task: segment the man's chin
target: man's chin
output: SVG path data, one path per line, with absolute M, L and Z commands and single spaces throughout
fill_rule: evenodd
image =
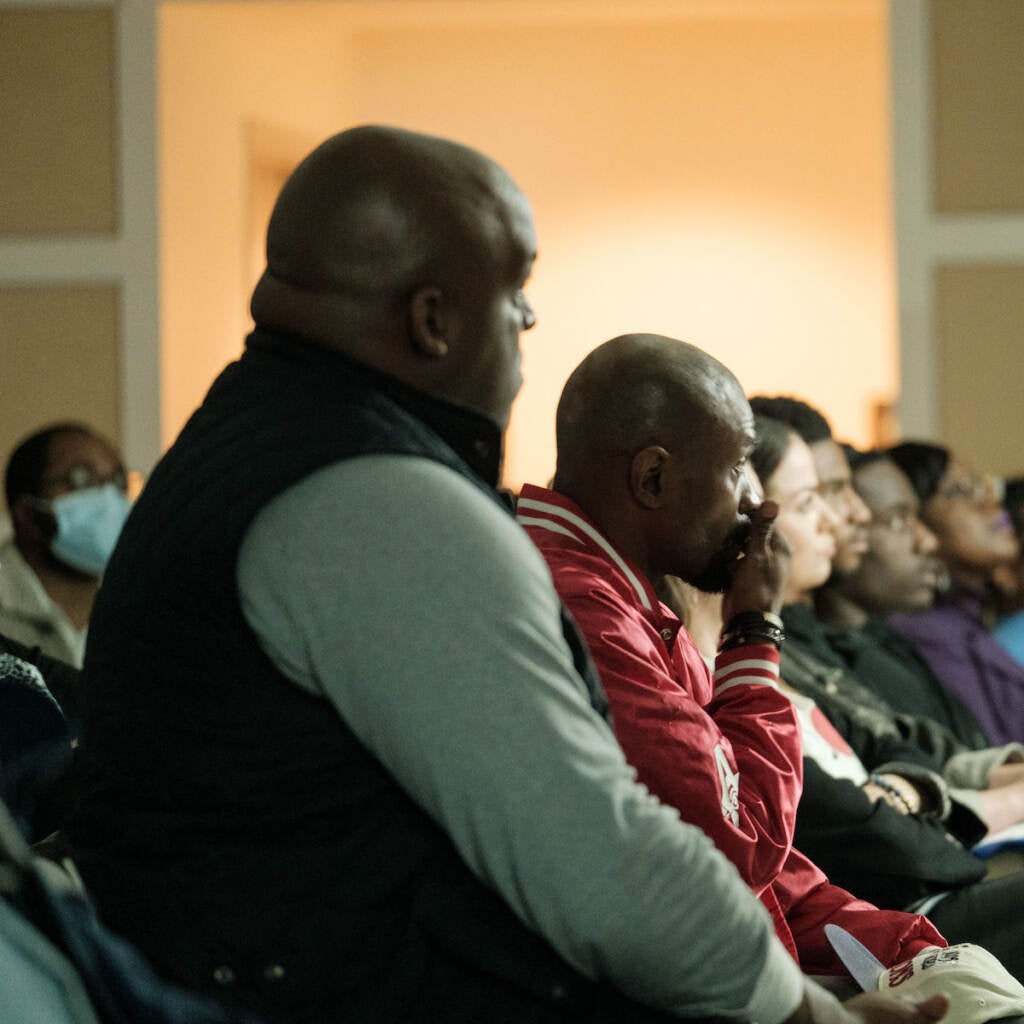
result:
M 729 586 L 731 575 L 727 566 L 717 563 L 709 566 L 701 574 L 685 579 L 688 583 L 704 594 L 713 595 L 720 595 L 725 593 Z
M 749 522 L 741 522 L 733 530 L 700 573 L 685 578 L 687 582 L 703 593 L 711 595 L 725 594 L 730 588 L 732 577 L 744 554 L 750 530 Z

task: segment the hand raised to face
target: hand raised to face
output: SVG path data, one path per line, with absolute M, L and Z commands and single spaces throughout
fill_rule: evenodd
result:
M 765 501 L 748 512 L 750 524 L 741 557 L 736 561 L 723 602 L 723 618 L 726 623 L 736 614 L 747 611 L 762 611 L 777 614 L 781 608 L 788 572 L 791 554 L 789 544 L 774 526 L 779 507 L 772 501 Z

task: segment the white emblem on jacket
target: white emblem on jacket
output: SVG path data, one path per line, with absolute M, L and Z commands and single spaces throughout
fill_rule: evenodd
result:
M 739 772 L 732 770 L 725 752 L 720 742 L 714 749 L 714 756 L 720 779 L 722 808 L 723 817 L 729 819 L 734 825 L 739 826 Z

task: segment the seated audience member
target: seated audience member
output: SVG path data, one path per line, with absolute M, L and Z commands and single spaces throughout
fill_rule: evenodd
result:
M 80 671 L 73 666 L 61 660 L 47 656 L 37 647 L 30 647 L 0 633 L 0 655 L 10 655 L 36 668 L 41 676 L 47 689 L 57 702 L 69 725 L 74 726 L 78 719 L 78 695 Z
M 1007 572 L 1007 593 L 1001 609 L 1002 618 L 993 629 L 993 634 L 1001 645 L 1020 663 L 1024 666 L 1024 477 L 1005 481 L 1003 503 L 1012 520 L 1023 551 Z
M 960 697 L 975 714 L 992 744 L 1024 739 L 1024 669 L 992 636 L 986 616 L 992 596 L 990 580 L 995 568 L 1013 563 L 1020 549 L 1010 519 L 990 481 L 975 476 L 941 446 L 908 441 L 889 450 L 890 457 L 906 475 L 919 499 L 921 520 L 938 539 L 938 554 L 948 571 L 952 587 L 928 610 L 890 615 L 889 625 L 911 641 L 946 688 Z
M 812 573 L 791 575 L 783 618 L 790 636 L 784 655 L 786 679 L 806 678 L 803 689 L 817 681 L 816 699 L 829 714 L 850 715 L 884 744 L 877 751 L 862 753 L 866 760 L 893 759 L 901 748 L 903 759 L 940 773 L 950 785 L 962 787 L 961 798 L 977 812 L 989 830 L 998 830 L 1018 822 L 1024 814 L 1024 747 L 1017 743 L 998 748 L 968 746 L 934 720 L 895 711 L 875 682 L 874 695 L 858 673 L 874 669 L 887 678 L 893 675 L 884 659 L 854 659 L 848 654 L 866 646 L 856 638 L 857 628 L 825 625 L 812 613 L 812 600 L 823 592 L 804 586 Z M 840 560 L 847 570 L 838 574 L 833 566 L 828 581 L 833 588 L 868 580 L 864 588 L 885 586 L 896 596 L 919 584 L 919 562 L 903 558 L 904 548 L 889 542 L 889 514 L 895 509 L 910 516 L 911 527 L 916 501 L 901 472 L 887 460 L 878 460 L 869 475 L 883 485 L 881 499 L 876 490 L 865 489 L 866 508 L 880 517 L 870 525 L 868 551 L 855 556 L 875 570 L 851 569 L 855 562 L 852 551 Z M 782 458 L 800 458 L 807 447 L 788 424 L 758 416 L 759 440 L 754 457 L 757 470 L 773 480 Z M 837 537 L 849 537 L 855 517 L 833 503 L 831 525 Z M 916 543 L 927 544 L 929 535 L 924 527 L 911 531 Z M 829 604 L 838 609 L 842 605 L 834 593 Z M 811 452 L 815 473 L 820 460 Z M 885 491 L 886 478 L 894 489 Z
M 0 797 L 11 809 L 27 842 L 39 841 L 61 827 L 73 802 L 74 794 L 67 780 L 73 754 L 72 738 L 68 723 L 36 667 L 11 654 L 0 652 Z
M 836 887 L 791 845 L 801 774 L 800 730 L 792 704 L 778 689 L 779 606 L 788 557 L 773 531 L 774 508 L 758 502 L 751 488 L 746 460 L 753 445 L 753 419 L 739 383 L 723 365 L 692 345 L 658 335 L 628 335 L 611 340 L 591 352 L 568 378 L 556 412 L 557 464 L 552 490 L 528 485 L 521 491 L 517 516 L 549 564 L 558 593 L 582 631 L 608 696 L 616 735 L 627 758 L 651 792 L 701 828 L 731 860 L 774 917 L 777 933 L 805 969 L 824 974 L 844 971 L 822 931 L 826 922 L 838 923 L 860 937 L 888 964 L 939 938 L 924 918 L 878 910 Z M 713 676 L 681 622 L 658 599 L 655 588 L 669 572 L 705 590 L 724 591 L 728 617 Z
M 37 841 L 60 828 L 75 800 L 73 783 L 69 774 L 76 737 L 79 673 L 74 667 L 42 654 L 38 648 L 30 649 L 0 634 L 0 796 L 11 808 L 29 841 Z M 77 714 L 73 720 L 69 718 L 66 708 Z
M 798 710 L 804 733 L 804 788 L 798 812 L 795 842 L 817 859 L 833 880 L 883 905 L 920 908 L 952 942 L 975 941 L 996 953 L 1017 977 L 1024 975 L 1024 922 L 1018 910 L 1024 897 L 1024 873 L 984 882 L 985 865 L 961 844 L 979 840 L 986 830 L 958 791 L 950 788 L 920 748 L 904 739 L 883 714 L 844 698 L 849 679 L 842 669 L 820 670 L 815 658 L 788 637 L 783 647 L 782 677 Z M 751 459 L 768 499 L 779 505 L 776 526 L 793 549 L 785 593 L 786 609 L 810 602 L 812 591 L 830 576 L 834 532 L 840 519 L 819 496 L 819 483 L 812 454 L 800 437 L 785 424 L 759 415 L 756 420 L 758 442 Z M 1024 811 L 1024 783 L 1018 779 L 986 794 L 973 794 L 969 802 L 993 816 L 999 828 Z
M 18 642 L 78 667 L 82 664 L 87 626 L 100 579 L 129 509 L 124 466 L 112 444 L 85 425 L 61 422 L 39 431 L 22 441 L 10 456 L 5 473 L 5 496 L 13 531 L 12 537 L 0 546 L 0 631 Z
M 266 269 L 251 300 L 256 328 L 152 474 L 118 543 L 96 602 L 85 668 L 86 793 L 71 832 L 77 862 L 106 919 L 174 979 L 287 1024 L 336 1022 L 639 1021 L 679 1017 L 761 1022 L 919 1024 L 944 1014 L 943 999 L 910 1007 L 872 992 L 841 1005 L 798 971 L 761 909 L 711 842 L 637 784 L 607 724 L 601 686 L 540 558 L 496 494 L 503 428 L 521 381 L 519 335 L 535 322 L 523 290 L 536 249 L 530 206 L 504 170 L 458 143 L 395 129 L 365 126 L 333 136 L 305 159 L 287 181 L 270 218 Z
M 795 603 L 785 611 L 787 634 L 825 663 L 848 669 L 861 685 L 876 693 L 890 707 L 918 719 L 935 721 L 954 734 L 963 745 L 980 750 L 990 744 L 974 714 L 938 680 L 911 643 L 890 628 L 883 618 L 889 611 L 912 610 L 931 604 L 935 585 L 923 592 L 919 586 L 922 572 L 927 579 L 941 567 L 934 557 L 935 538 L 915 519 L 906 520 L 906 532 L 898 536 L 881 523 L 872 522 L 872 513 L 853 485 L 847 451 L 834 440 L 828 421 L 815 409 L 797 398 L 756 396 L 750 400 L 755 412 L 787 424 L 810 448 L 819 480 L 819 491 L 836 516 L 836 550 L 829 579 L 813 593 L 813 602 Z M 893 587 L 892 600 L 928 603 L 864 613 L 849 605 L 843 594 L 853 576 L 859 586 L 873 587 L 880 596 Z M 910 559 L 911 565 L 892 566 L 901 578 L 889 580 L 881 558 Z M 919 730 L 918 739 L 931 746 L 929 735 Z M 912 541 L 913 552 L 907 553 L 901 541 Z M 912 593 L 908 595 L 906 573 L 910 572 Z M 893 522 L 899 527 L 905 524 L 899 516 Z M 891 513 L 887 510 L 883 521 L 890 522 Z

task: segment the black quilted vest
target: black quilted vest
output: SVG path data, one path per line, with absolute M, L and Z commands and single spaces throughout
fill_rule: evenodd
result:
M 163 971 L 179 981 L 256 1010 L 273 1022 L 384 1022 L 638 1020 L 656 1017 L 580 977 L 470 874 L 443 832 L 413 803 L 342 722 L 331 705 L 286 681 L 262 651 L 240 612 L 235 575 L 239 545 L 254 515 L 276 495 L 324 465 L 364 453 L 405 452 L 442 462 L 499 501 L 491 488 L 410 409 L 424 399 L 324 348 L 257 330 L 241 359 L 226 369 L 149 480 L 123 531 L 93 612 L 85 667 L 84 798 L 70 832 L 77 862 L 108 924 L 135 942 Z M 579 669 L 591 684 L 595 705 L 601 707 L 600 687 L 571 625 L 566 628 Z

